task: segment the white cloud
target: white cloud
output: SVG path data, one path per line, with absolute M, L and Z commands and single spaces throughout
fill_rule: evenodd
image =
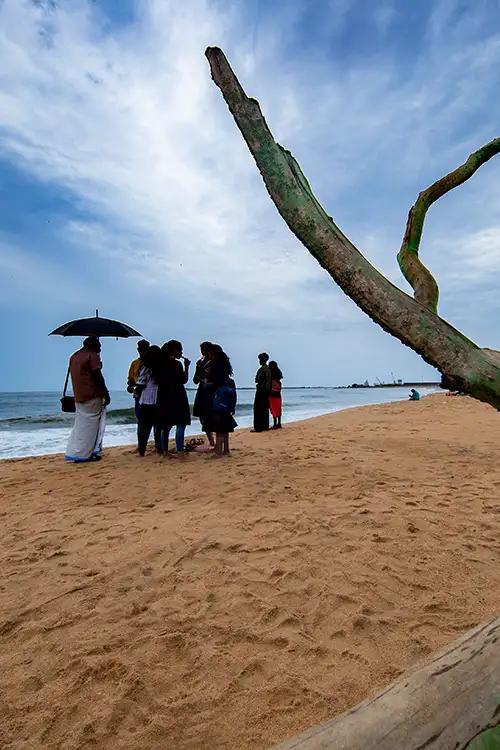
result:
M 0 145 L 5 156 L 38 179 L 67 189 L 92 218 L 70 220 L 61 239 L 83 258 L 91 251 L 100 263 L 113 264 L 126 286 L 159 287 L 175 297 L 191 295 L 195 301 L 256 317 L 352 323 L 356 311 L 332 285 L 324 284 L 324 273 L 288 231 L 271 204 L 249 154 L 210 77 L 203 51 L 209 43 L 224 47 L 249 93 L 258 97 L 277 138 L 296 152 L 313 184 L 335 217 L 337 202 L 350 212 L 353 233 L 368 237 L 372 258 L 397 279 L 396 257 L 408 206 L 421 188 L 456 164 L 478 137 L 485 141 L 497 114 L 464 129 L 459 138 L 448 136 L 471 111 L 471 102 L 486 103 L 497 90 L 498 77 L 492 65 L 498 54 L 500 35 L 479 42 L 455 24 L 456 3 L 446 0 L 435 4 L 425 51 L 405 77 L 391 56 L 342 68 L 342 60 L 291 58 L 285 51 L 287 30 L 295 28 L 299 15 L 291 9 L 274 24 L 259 28 L 258 39 L 244 27 L 242 11 L 236 3 L 229 12 L 210 0 L 140 2 L 135 24 L 106 31 L 95 5 L 75 0 L 54 10 L 25 0 L 5 0 L 0 7 L 0 55 L 4 63 L 0 71 Z M 332 38 L 349 23 L 351 2 L 333 2 Z M 381 4 L 376 20 L 384 34 L 397 19 L 393 2 Z M 377 214 L 370 205 L 377 191 L 386 195 L 387 209 Z M 476 273 L 489 273 L 484 263 Z

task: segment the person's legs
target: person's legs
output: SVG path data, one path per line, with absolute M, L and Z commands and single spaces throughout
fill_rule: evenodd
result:
M 223 433 L 216 432 L 215 451 L 215 455 L 219 457 L 222 456 L 223 452 L 223 440 L 224 436 Z
M 254 400 L 253 411 L 253 431 L 258 432 L 261 430 L 260 423 L 259 400 L 259 391 L 257 390 L 255 394 Z
M 99 420 L 99 423 L 96 440 L 93 452 L 93 457 L 101 457 L 103 444 L 103 440 L 106 424 L 106 408 L 103 404 Z
M 228 455 L 230 454 L 229 447 L 229 433 L 225 433 L 224 435 L 223 433 L 223 454 Z
M 160 444 L 162 452 L 166 455 L 167 453 L 168 455 L 169 439 L 170 433 L 172 426 L 168 425 L 162 425 L 161 430 Z
M 76 402 L 75 407 L 76 410 L 74 426 L 69 438 L 65 456 L 65 460 L 69 461 L 80 462 L 88 461 L 100 454 L 105 425 L 105 409 L 103 405 L 103 399 L 99 398 L 82 403 Z
M 214 448 L 215 442 L 213 432 L 206 430 L 207 415 L 200 417 L 200 421 L 202 428 L 203 431 L 206 435 L 210 446 Z
M 267 431 L 269 428 L 269 395 L 267 391 L 259 391 L 258 394 L 258 417 L 259 431 Z
M 281 419 L 281 414 L 277 419 L 277 428 L 280 429 L 282 428 Z
M 176 449 L 179 454 L 184 454 L 184 443 L 185 425 L 177 425 L 176 428 L 175 441 L 176 439 Z
M 157 454 L 163 454 L 162 441 L 162 430 L 160 425 L 155 421 L 153 427 L 154 435 L 155 449 Z
M 147 445 L 150 435 L 154 419 L 154 407 L 146 405 L 144 405 L 140 408 L 138 426 L 137 432 L 138 436 L 138 450 L 140 455 L 144 456 L 146 451 Z

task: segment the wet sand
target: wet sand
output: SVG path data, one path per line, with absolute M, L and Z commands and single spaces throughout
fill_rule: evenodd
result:
M 100 750 L 263 749 L 352 706 L 467 629 L 500 611 L 500 417 L 494 409 L 467 398 L 437 395 L 420 402 L 364 407 L 289 425 L 280 432 L 258 435 L 243 431 L 233 437 L 233 457 L 219 462 L 199 453 L 182 461 L 136 456 L 130 448 L 112 448 L 100 464 L 69 465 L 54 456 L 0 463 L 1 569 L 0 606 L 0 747 L 11 750 L 96 748 Z

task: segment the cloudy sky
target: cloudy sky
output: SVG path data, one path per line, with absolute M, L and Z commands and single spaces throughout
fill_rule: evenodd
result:
M 257 97 L 277 140 L 294 153 L 327 211 L 373 263 L 401 288 L 409 290 L 395 262 L 409 208 L 419 191 L 463 161 L 470 152 L 500 133 L 500 0 L 183 0 L 0 0 L 0 302 L 3 338 L 0 391 L 60 388 L 68 355 L 78 342 L 46 335 L 65 320 L 91 315 L 97 306 L 101 315 L 126 321 L 155 343 L 178 337 L 194 359 L 200 339 L 218 340 L 232 357 L 239 385 L 252 383 L 256 353 L 266 348 L 281 364 L 288 385 L 333 385 L 377 378 L 429 379 L 436 375 L 420 358 L 373 324 L 341 291 L 288 230 L 268 197 L 254 163 L 210 75 L 204 52 L 206 45 L 222 46 L 248 94 Z M 431 208 L 421 248 L 422 257 L 437 277 L 441 288 L 440 313 L 481 345 L 500 348 L 500 160 L 497 156 L 464 185 Z M 105 373 L 112 388 L 122 388 L 135 342 L 104 340 Z

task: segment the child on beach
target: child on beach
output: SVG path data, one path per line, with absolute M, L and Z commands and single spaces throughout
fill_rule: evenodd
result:
M 272 429 L 281 429 L 282 407 L 282 398 L 281 394 L 282 386 L 281 382 L 283 375 L 276 361 L 270 361 L 269 366 L 271 373 L 271 389 L 269 397 L 269 406 L 274 423 Z

